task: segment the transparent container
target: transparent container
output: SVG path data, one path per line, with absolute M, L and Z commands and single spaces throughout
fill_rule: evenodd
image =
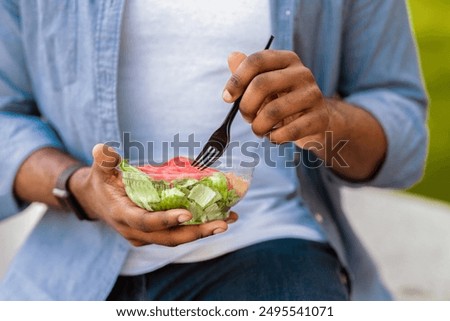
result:
M 191 160 L 185 157 L 176 157 L 159 166 L 139 164 L 123 160 L 119 167 L 127 195 L 136 205 L 149 211 L 161 211 L 180 208 L 189 210 L 194 218 L 183 224 L 198 224 L 214 220 L 224 219 L 228 217 L 230 209 L 244 197 L 250 185 L 253 173 L 253 166 L 237 157 L 222 157 L 211 167 L 201 170 L 191 166 Z

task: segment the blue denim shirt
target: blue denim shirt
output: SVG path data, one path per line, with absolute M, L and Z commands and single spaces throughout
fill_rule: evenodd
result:
M 16 214 L 23 205 L 13 195 L 13 182 L 19 166 L 34 151 L 47 146 L 59 147 L 87 164 L 92 162 L 91 149 L 97 142 L 120 141 L 116 107 L 116 89 L 119 41 L 123 0 L 72 1 L 66 0 L 5 1 L 0 6 L 0 154 L 2 165 L 0 176 L 0 219 Z M 296 1 L 271 1 L 272 26 L 276 41 L 272 47 L 296 51 L 306 66 L 311 69 L 324 95 L 330 97 L 338 95 L 348 102 L 366 109 L 381 123 L 388 140 L 388 149 L 385 161 L 377 176 L 365 185 L 400 188 L 409 186 L 421 177 L 427 148 L 426 112 L 427 100 L 422 84 L 405 5 L 402 1 L 371 0 Z M 74 215 L 49 211 L 35 229 L 15 259 L 10 270 L 0 284 L 0 299 L 41 300 L 104 300 L 113 285 L 129 249 L 129 243 L 101 222 L 79 222 Z M 354 299 L 375 299 L 388 297 L 369 258 L 352 232 L 338 206 L 339 186 L 350 183 L 342 181 L 323 167 L 315 177 L 306 167 L 298 172 L 302 179 L 302 189 L 311 192 L 310 207 L 322 211 L 325 218 L 322 222 L 334 247 L 351 274 Z

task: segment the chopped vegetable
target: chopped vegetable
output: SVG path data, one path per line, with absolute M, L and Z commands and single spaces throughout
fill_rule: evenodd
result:
M 137 205 L 150 211 L 160 211 L 178 208 L 184 208 L 192 212 L 193 218 L 185 224 L 198 224 L 217 219 L 225 219 L 231 206 L 235 205 L 245 194 L 249 185 L 248 181 L 233 173 L 226 173 L 210 168 L 201 171 L 191 165 L 190 159 L 178 157 L 160 166 L 153 166 L 149 165 L 140 167 L 131 166 L 124 159 L 121 163 L 122 177 L 127 195 Z

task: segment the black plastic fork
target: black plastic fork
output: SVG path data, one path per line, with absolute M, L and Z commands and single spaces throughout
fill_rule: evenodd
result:
M 211 136 L 208 141 L 205 145 L 200 153 L 192 163 L 193 166 L 198 168 L 202 170 L 212 165 L 216 160 L 222 156 L 229 143 L 230 139 L 230 128 L 233 121 L 239 109 L 239 105 L 242 98 L 242 94 L 234 103 L 230 111 L 227 115 L 224 121 L 221 125 Z M 274 38 L 272 34 L 264 50 L 268 50 Z

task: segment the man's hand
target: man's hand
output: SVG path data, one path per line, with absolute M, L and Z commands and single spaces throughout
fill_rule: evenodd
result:
M 139 246 L 147 244 L 156 244 L 174 246 L 225 231 L 228 226 L 226 222 L 219 220 L 198 225 L 179 225 L 193 218 L 191 213 L 184 209 L 175 209 L 166 211 L 150 212 L 135 205 L 126 195 L 120 172 L 116 168 L 120 161 L 120 157 L 112 148 L 102 144 L 97 144 L 93 150 L 94 163 L 91 168 L 86 168 L 76 172 L 69 182 L 72 191 L 90 218 L 102 220 L 112 227 L 135 246 Z M 233 212 L 227 221 L 232 222 L 238 217 Z
M 311 71 L 302 64 L 299 58 L 294 52 L 286 51 L 265 50 L 246 57 L 243 53 L 232 53 L 229 57 L 229 67 L 233 74 L 227 83 L 224 92 L 224 101 L 232 102 L 245 92 L 240 104 L 240 110 L 243 117 L 250 123 L 255 134 L 259 136 L 268 136 L 271 141 L 279 144 L 296 140 L 302 148 L 305 141 L 322 140 L 322 136 L 329 127 L 330 119 L 329 107 L 316 83 Z
M 93 148 L 94 164 L 90 167 L 84 167 L 75 172 L 69 181 L 69 188 L 90 218 L 103 221 L 113 228 L 131 243 L 136 246 L 148 244 L 157 244 L 169 246 L 174 246 L 226 231 L 229 224 L 237 219 L 237 215 L 233 212 L 226 221 L 219 220 L 197 225 L 180 225 L 192 217 L 189 211 L 181 209 L 157 212 L 149 212 L 135 205 L 126 195 L 120 173 L 116 168 L 120 160 L 120 156 L 111 148 L 100 144 Z M 21 199 L 31 202 L 42 202 L 53 207 L 59 207 L 59 203 L 51 192 L 60 173 L 75 162 L 73 158 L 54 148 L 43 148 L 33 153 L 21 166 L 16 177 L 14 188 L 16 195 Z
M 304 66 L 299 57 L 293 51 L 264 50 L 248 56 L 239 52 L 230 53 L 228 62 L 232 75 L 226 84 L 222 98 L 227 102 L 233 102 L 243 94 L 240 106 L 241 115 L 251 124 L 253 132 L 259 136 L 265 136 L 275 143 L 295 142 L 299 147 L 311 150 L 339 175 L 350 180 L 360 181 L 372 178 L 384 160 L 387 144 L 383 129 L 375 118 L 363 109 L 349 104 L 342 100 L 324 97 L 310 70 Z M 341 162 L 335 161 L 334 146 L 344 146 L 338 150 Z M 325 133 L 330 132 L 331 136 Z

